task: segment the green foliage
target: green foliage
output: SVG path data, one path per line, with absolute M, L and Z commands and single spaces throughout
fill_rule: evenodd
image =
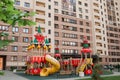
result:
M 4 72 L 2 71 L 0 71 L 0 75 L 4 75 Z
M 104 80 L 100 77 L 100 73 L 102 69 L 102 66 L 99 64 L 95 64 L 93 68 L 93 72 L 91 76 L 92 78 L 92 80 Z
M 1 32 L 0 35 L 0 48 L 4 48 L 3 47 L 8 45 L 9 43 L 13 42 L 13 40 L 9 40 L 5 39 L 7 38 L 9 34 L 4 32 Z M 2 41 L 1 37 L 5 37 L 4 38 Z
M 0 48 L 1 48 L 8 45 L 8 44 L 13 42 L 13 40 L 0 40 Z
M 34 13 L 28 13 L 20 11 L 14 7 L 14 3 L 13 0 L 0 0 L 0 21 L 4 21 L 2 22 L 9 24 L 13 26 L 18 25 L 19 26 L 23 26 L 30 25 L 28 26 L 35 25 L 35 22 L 32 21 L 27 19 L 29 17 L 34 15 Z

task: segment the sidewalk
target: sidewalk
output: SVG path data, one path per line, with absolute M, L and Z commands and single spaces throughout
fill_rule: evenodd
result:
M 70 78 L 58 79 L 54 79 L 55 80 L 72 80 L 79 79 L 83 79 L 92 78 L 89 76 L 87 77 L 80 77 L 74 78 Z M 107 77 L 112 76 L 116 76 L 120 75 L 120 72 L 113 72 L 113 74 L 107 75 L 102 75 L 102 77 Z M 52 79 L 52 80 L 53 80 L 53 79 Z
M 5 72 L 4 76 L 1 76 L 0 74 L 0 80 L 29 80 L 25 78 L 15 74 L 13 72 L 7 71 L 3 71 Z
M 10 71 L 3 71 L 5 72 L 4 76 L 0 76 L 0 80 L 30 80 L 21 76 L 17 75 Z M 46 79 L 49 80 L 70 80 L 81 79 L 90 78 L 90 76 L 86 77 L 78 77 L 74 78 L 73 76 L 73 78 L 69 78 L 59 79 Z M 114 74 L 106 75 L 102 75 L 102 77 L 112 76 L 116 76 L 120 75 L 120 72 L 114 72 Z

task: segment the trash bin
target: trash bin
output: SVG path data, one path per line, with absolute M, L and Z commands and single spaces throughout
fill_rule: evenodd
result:
M 81 77 L 84 77 L 84 72 L 79 72 L 79 76 Z

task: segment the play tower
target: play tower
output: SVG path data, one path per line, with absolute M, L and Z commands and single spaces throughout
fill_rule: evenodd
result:
M 47 75 L 52 74 L 58 71 L 59 71 L 60 67 L 60 65 L 59 61 L 58 61 L 53 57 L 49 54 L 48 55 L 48 51 L 51 49 L 51 45 L 50 45 L 48 40 L 47 37 L 48 36 L 43 36 L 41 32 L 40 25 L 38 28 L 38 32 L 34 35 L 34 39 L 28 47 L 27 49 L 28 51 L 28 56 L 27 56 L 28 58 L 26 63 L 27 67 L 26 73 L 32 75 L 49 76 Z

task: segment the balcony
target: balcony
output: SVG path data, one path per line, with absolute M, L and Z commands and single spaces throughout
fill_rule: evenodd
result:
M 36 1 L 36 6 L 40 6 L 38 7 L 42 6 L 40 7 L 45 7 L 45 3 Z
M 41 24 L 45 24 L 45 19 L 42 19 L 36 18 L 35 21 Z
M 45 3 L 39 2 L 37 0 L 35 8 L 39 10 L 45 11 Z

